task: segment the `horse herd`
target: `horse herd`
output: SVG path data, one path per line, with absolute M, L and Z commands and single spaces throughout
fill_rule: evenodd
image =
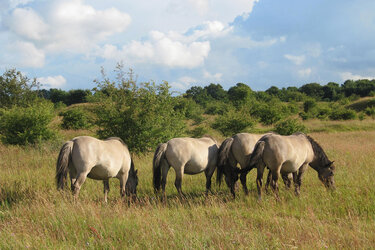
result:
M 211 178 L 217 168 L 217 181 L 220 185 L 223 176 L 234 198 L 236 182 L 240 178 L 245 194 L 248 194 L 246 179 L 248 172 L 254 168 L 258 169 L 256 181 L 258 193 L 258 199 L 261 199 L 263 173 L 265 168 L 269 169 L 266 185 L 266 190 L 270 184 L 278 200 L 278 186 L 277 182 L 280 174 L 288 189 L 294 183 L 296 195 L 299 195 L 302 176 L 309 165 L 318 173 L 318 177 L 327 188 L 335 188 L 334 181 L 335 168 L 319 144 L 309 136 L 299 132 L 289 136 L 284 136 L 273 133 L 269 133 L 262 135 L 239 133 L 227 139 L 219 146 L 215 139 L 208 136 L 200 138 L 174 138 L 158 146 L 153 157 L 153 184 L 156 194 L 162 189 L 162 197 L 165 198 L 165 189 L 168 171 L 172 166 L 176 172 L 175 186 L 179 194 L 183 195 L 181 186 L 184 173 L 192 175 L 204 172 L 206 177 L 206 187 L 207 193 L 211 188 Z M 120 182 L 120 194 L 135 197 L 138 183 L 138 176 L 127 146 L 120 138 L 114 137 L 102 140 L 87 136 L 79 136 L 65 143 L 62 147 L 59 154 L 56 167 L 56 180 L 58 189 L 63 189 L 69 172 L 71 187 L 74 197 L 78 197 L 82 185 L 87 177 L 98 180 L 103 180 L 105 203 L 109 190 L 109 178 L 118 178 Z

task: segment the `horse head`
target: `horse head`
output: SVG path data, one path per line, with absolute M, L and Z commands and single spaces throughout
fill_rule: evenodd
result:
M 335 189 L 334 175 L 335 169 L 335 165 L 334 167 L 333 162 L 334 161 L 330 162 L 325 166 L 319 169 L 318 172 L 318 176 L 319 178 L 325 186 L 326 188 Z
M 129 171 L 129 176 L 126 185 L 126 194 L 127 196 L 131 196 L 136 197 L 136 195 L 137 191 L 136 191 L 138 183 L 138 175 L 137 177 L 138 170 Z

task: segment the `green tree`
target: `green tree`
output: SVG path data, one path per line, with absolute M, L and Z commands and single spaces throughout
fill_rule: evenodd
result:
M 38 97 L 36 91 L 32 91 L 39 86 L 36 80 L 37 79 L 31 80 L 15 69 L 9 69 L 11 70 L 6 70 L 2 76 L 0 76 L 0 108 L 9 108 L 15 105 L 22 106 L 26 106 L 35 101 Z
M 98 85 L 98 89 L 105 89 L 108 94 L 100 96 L 100 101 L 96 112 L 98 116 L 97 124 L 99 128 L 98 133 L 100 137 L 118 136 L 124 140 L 132 151 L 143 152 L 154 150 L 158 143 L 164 142 L 174 137 L 180 136 L 184 134 L 185 130 L 184 113 L 174 109 L 177 105 L 177 99 L 170 95 L 168 82 L 158 85 L 153 82 L 142 83 L 138 87 L 134 78 L 134 74 L 131 70 L 126 74 L 123 70 L 120 63 L 116 69 L 117 75 L 116 81 L 112 81 L 105 76 L 102 81 L 97 81 Z

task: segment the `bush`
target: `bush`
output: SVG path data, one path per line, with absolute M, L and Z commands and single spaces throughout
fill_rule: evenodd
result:
M 232 110 L 228 112 L 221 116 L 217 117 L 211 127 L 218 130 L 225 136 L 230 136 L 237 133 L 241 132 L 247 128 L 251 128 L 254 127 L 255 123 L 254 119 L 251 118 L 250 115 L 240 111 L 237 112 Z
M 275 124 L 274 131 L 282 135 L 290 135 L 297 132 L 304 132 L 306 131 L 306 127 L 299 121 L 296 119 L 291 118 L 287 118 L 287 119 L 280 121 Z
M 208 129 L 202 126 L 198 126 L 200 127 L 195 127 L 195 128 L 189 131 L 189 133 L 192 137 L 197 138 L 201 138 L 203 135 L 208 134 Z
M 357 116 L 355 111 L 350 109 L 346 109 L 345 107 L 333 107 L 332 110 L 331 114 L 329 116 L 330 119 L 333 120 L 351 120 L 356 119 Z
M 98 86 L 99 89 L 105 89 L 107 94 L 97 97 L 100 101 L 96 111 L 97 115 L 98 135 L 102 138 L 113 136 L 117 136 L 123 139 L 126 143 L 131 151 L 140 152 L 153 151 L 156 146 L 161 142 L 165 142 L 172 138 L 184 135 L 185 129 L 184 113 L 174 109 L 178 103 L 176 98 L 172 97 L 169 91 L 169 86 L 167 82 L 157 85 L 153 82 L 149 83 L 143 83 L 139 88 L 134 80 L 132 70 L 127 74 L 128 78 L 123 77 L 125 74 L 119 64 L 117 71 L 117 82 L 113 82 L 105 78 Z
M 254 110 L 252 111 L 253 115 L 254 115 L 259 118 L 261 123 L 265 125 L 269 125 L 273 124 L 289 115 L 290 115 L 290 111 L 288 110 L 287 106 L 278 100 L 274 99 L 271 100 L 271 101 L 267 103 L 263 102 L 258 103 L 258 105 L 253 105 Z
M 89 123 L 89 119 L 85 111 L 79 108 L 73 108 L 59 114 L 63 117 L 61 127 L 65 129 L 75 129 L 73 130 L 89 128 L 92 125 Z
M 54 116 L 54 111 L 53 104 L 49 102 L 42 102 L 26 107 L 21 107 L 15 106 L 12 108 L 7 110 L 3 110 L 0 121 L 0 132 L 2 141 L 7 144 L 17 144 L 21 145 L 37 143 L 41 141 L 50 139 L 56 136 L 56 132 L 53 131 L 48 127 Z

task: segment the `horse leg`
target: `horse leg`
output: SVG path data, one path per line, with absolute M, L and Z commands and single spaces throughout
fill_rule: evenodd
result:
M 287 173 L 282 173 L 281 176 L 285 185 L 286 188 L 289 189 L 290 189 L 291 185 L 291 179 L 289 178 L 289 174 Z
M 213 168 L 207 169 L 205 170 L 206 182 L 206 194 L 208 194 L 208 192 L 212 192 L 211 189 L 211 179 L 213 174 L 215 170 L 215 167 L 211 167 Z
M 180 196 L 184 196 L 184 194 L 183 194 L 181 186 L 182 186 L 182 181 L 184 169 L 182 166 L 180 169 L 176 171 L 176 173 L 175 186 Z
M 82 185 L 85 181 L 88 173 L 84 172 L 82 172 L 78 174 L 74 183 L 73 192 L 74 198 L 77 199 L 79 194 L 80 189 Z
M 71 190 L 73 193 L 74 189 L 74 184 L 76 180 L 77 174 L 74 168 L 70 168 L 69 170 L 69 174 L 71 183 Z
M 271 179 L 271 171 L 269 170 L 267 177 L 266 183 L 265 186 L 265 190 L 267 194 L 269 193 L 268 189 L 270 185 Z
M 278 183 L 277 183 L 279 176 L 279 174 L 277 170 L 273 170 L 272 173 L 272 179 L 271 186 L 275 194 L 277 200 L 281 199 L 279 198 L 278 189 Z
M 258 165 L 257 168 L 257 177 L 256 181 L 258 194 L 258 199 L 260 202 L 261 198 L 261 192 L 263 175 L 264 169 L 264 165 L 262 164 L 263 165 Z
M 107 199 L 108 193 L 110 190 L 109 184 L 109 180 L 103 180 L 104 192 L 104 197 L 105 203 L 107 203 Z
M 125 173 L 124 173 L 120 176 L 118 177 L 120 181 L 120 194 L 122 198 L 126 195 L 126 183 L 128 179 L 128 172 L 127 172 Z
M 308 164 L 305 164 L 303 165 L 299 168 L 298 173 L 296 180 L 297 184 L 295 192 L 295 193 L 298 197 L 300 193 L 300 189 L 302 181 L 302 177 L 307 168 Z
M 299 196 L 299 187 L 297 179 L 298 179 L 298 172 L 296 171 L 297 172 L 293 172 L 293 179 L 295 190 L 295 195 L 298 196 Z
M 247 173 L 241 173 L 240 176 L 240 180 L 243 187 L 243 192 L 244 190 L 245 195 L 248 195 L 249 192 L 248 191 L 246 182 L 247 180 L 246 181 L 247 177 Z

